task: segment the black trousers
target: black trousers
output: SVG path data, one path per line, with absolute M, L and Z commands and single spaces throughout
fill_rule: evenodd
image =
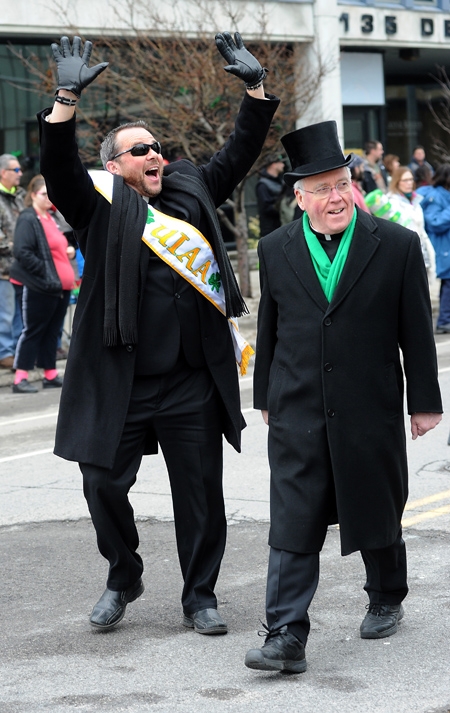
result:
M 128 493 L 134 483 L 143 456 L 145 439 L 149 430 L 156 436 L 164 456 L 170 478 L 179 559 L 184 581 L 182 597 L 183 611 L 188 614 L 206 608 L 216 608 L 217 602 L 214 591 L 226 543 L 226 523 L 222 484 L 223 459 L 222 455 L 221 402 L 208 369 L 194 369 L 182 362 L 168 374 L 157 376 L 135 376 L 127 418 L 113 468 L 107 469 L 87 464 L 79 464 L 83 474 L 84 492 L 96 531 L 99 550 L 109 562 L 108 588 L 117 591 L 127 588 L 141 576 L 143 569 L 142 559 L 138 553 L 139 538 Z
M 272 629 L 287 625 L 289 631 L 306 644 L 310 628 L 308 610 L 319 582 L 319 553 L 296 553 L 270 548 L 266 596 L 266 612 L 268 628 Z M 370 603 L 400 604 L 408 593 L 406 551 L 401 529 L 393 544 L 385 548 L 374 550 L 360 550 L 366 569 L 366 583 L 364 588 L 368 594 Z
M 26 371 L 33 370 L 35 365 L 48 370 L 56 368 L 56 352 L 59 333 L 63 325 L 70 297 L 70 290 L 65 290 L 59 295 L 50 295 L 31 290 L 24 286 L 22 297 L 22 307 L 23 329 L 17 344 L 14 368 Z

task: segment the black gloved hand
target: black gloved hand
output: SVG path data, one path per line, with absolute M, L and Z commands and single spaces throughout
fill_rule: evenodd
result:
M 245 47 L 241 35 L 235 31 L 235 42 L 228 31 L 216 35 L 215 40 L 217 48 L 229 65 L 224 67 L 225 71 L 233 74 L 243 80 L 249 89 L 261 83 L 266 76 L 267 70 L 261 66 L 259 62 Z
M 84 51 L 82 56 L 80 56 L 81 44 L 81 38 L 75 35 L 71 50 L 69 37 L 63 36 L 60 41 L 60 45 L 53 43 L 51 46 L 54 58 L 57 65 L 58 87 L 57 85 L 56 94 L 59 89 L 65 89 L 72 92 L 79 98 L 83 89 L 86 87 L 108 66 L 108 62 L 101 63 L 91 68 L 88 67 L 89 60 L 92 50 L 92 42 L 88 41 L 85 42 Z

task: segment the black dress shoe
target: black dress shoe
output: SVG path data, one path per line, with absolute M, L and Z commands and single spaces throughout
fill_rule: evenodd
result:
M 222 619 L 216 609 L 212 608 L 207 608 L 188 615 L 184 614 L 183 621 L 183 625 L 189 628 L 193 628 L 196 633 L 209 635 L 222 634 L 226 634 L 228 630 L 227 625 Z
M 266 641 L 261 649 L 252 649 L 247 652 L 245 659 L 245 664 L 248 668 L 266 671 L 285 671 L 293 673 L 300 673 L 305 671 L 307 667 L 305 655 L 305 648 L 302 642 L 295 636 L 288 631 L 286 625 L 267 634 Z
M 54 377 L 56 378 L 51 379 L 43 378 L 42 385 L 44 389 L 49 388 L 61 388 L 63 384 L 63 379 L 59 376 Z
M 404 610 L 401 604 L 394 605 L 382 604 L 371 604 L 367 605 L 368 611 L 360 627 L 360 636 L 364 639 L 375 639 L 384 638 L 396 633 L 398 628 L 399 621 L 403 618 Z
M 36 387 L 29 383 L 27 379 L 23 379 L 14 385 L 13 383 L 12 389 L 13 393 L 36 393 L 39 391 Z
M 95 628 L 105 631 L 111 629 L 122 620 L 125 614 L 127 604 L 137 599 L 144 591 L 144 585 L 141 578 L 135 584 L 123 591 L 113 591 L 107 588 L 99 600 L 94 607 L 90 619 L 90 624 Z

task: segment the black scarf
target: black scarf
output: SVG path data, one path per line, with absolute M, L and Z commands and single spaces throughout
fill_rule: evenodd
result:
M 119 343 L 126 344 L 138 344 L 138 329 L 137 324 L 139 291 L 139 268 L 143 233 L 148 212 L 146 203 L 136 191 L 125 184 L 121 176 L 114 176 L 112 202 L 108 229 L 105 271 L 105 308 L 103 338 L 104 346 L 115 346 Z M 199 178 L 175 172 L 169 176 L 163 178 L 162 202 L 168 205 L 181 206 L 176 194 L 185 193 L 196 198 L 200 205 L 209 227 L 208 238 L 218 263 L 225 294 L 227 317 L 239 317 L 249 312 L 240 292 L 223 240 L 216 210 L 209 193 Z
M 105 269 L 105 306 L 103 340 L 105 346 L 117 346 L 119 334 L 122 344 L 137 344 L 138 333 L 137 324 L 139 281 L 139 262 L 142 243 L 141 239 L 148 212 L 146 203 L 136 191 L 125 184 L 122 177 L 115 175 L 113 182 L 113 193 L 108 230 Z

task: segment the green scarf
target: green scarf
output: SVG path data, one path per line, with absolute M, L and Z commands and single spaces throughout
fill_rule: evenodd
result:
M 356 223 L 357 213 L 355 208 L 351 221 L 344 232 L 336 254 L 332 263 L 315 234 L 311 230 L 307 213 L 303 213 L 303 228 L 306 241 L 317 276 L 325 295 L 330 303 L 340 278 L 348 255 Z

